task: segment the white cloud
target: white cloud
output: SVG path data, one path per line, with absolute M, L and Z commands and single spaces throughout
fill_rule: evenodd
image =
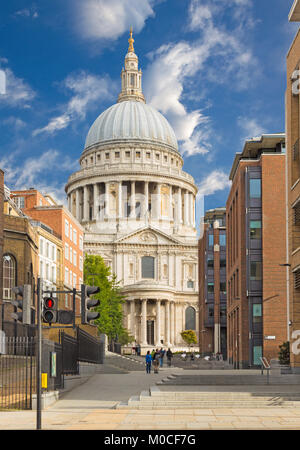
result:
M 65 183 L 60 183 L 57 181 L 58 173 L 64 172 L 69 173 L 78 169 L 78 162 L 70 159 L 70 157 L 62 155 L 59 151 L 52 149 L 43 153 L 38 157 L 30 157 L 24 160 L 22 164 L 18 166 L 19 152 L 14 152 L 7 156 L 3 157 L 0 161 L 0 166 L 5 174 L 5 182 L 11 189 L 18 190 L 26 189 L 33 187 L 44 193 L 50 194 L 60 203 L 65 203 L 65 199 L 66 195 L 64 189 Z
M 76 26 L 81 36 L 87 39 L 108 41 L 118 39 L 125 31 L 129 31 L 131 25 L 137 33 L 141 31 L 148 17 L 154 16 L 153 6 L 156 0 L 102 0 L 76 0 L 75 5 L 77 17 Z
M 36 19 L 40 16 L 39 15 L 35 7 L 31 7 L 33 8 L 26 8 L 16 11 L 13 16 L 16 18 L 20 17 L 21 18 L 29 18 Z
M 262 135 L 265 131 L 266 130 L 264 126 L 260 120 L 256 118 L 239 117 L 237 122 L 239 126 L 243 129 L 243 132 L 245 132 L 245 136 L 243 136 L 242 140 L 249 139 Z
M 67 90 L 72 92 L 73 95 L 67 104 L 61 106 L 62 114 L 51 119 L 47 125 L 41 128 L 34 130 L 33 135 L 35 136 L 42 133 L 47 133 L 52 134 L 69 126 L 72 121 L 79 120 L 84 120 L 88 109 L 93 106 L 99 101 L 105 99 L 112 98 L 112 92 L 114 92 L 114 85 L 108 77 L 102 77 L 86 73 L 83 71 L 78 74 L 68 76 L 63 85 Z
M 10 68 L 6 67 L 1 69 L 5 74 L 5 94 L 0 94 L 0 105 L 14 107 L 29 108 L 31 102 L 35 97 L 36 95 L 33 89 L 22 79 L 17 77 Z M 3 59 L 1 61 L 7 62 L 7 60 Z
M 190 110 L 185 106 L 184 94 L 186 89 L 199 90 L 203 81 L 218 86 L 227 83 L 234 89 L 245 89 L 248 85 L 251 71 L 249 69 L 255 62 L 251 50 L 243 44 L 243 36 L 238 27 L 227 29 L 216 24 L 217 20 L 228 6 L 218 0 L 211 2 L 192 0 L 190 4 L 188 30 L 202 34 L 201 36 L 192 42 L 182 42 L 165 44 L 155 51 L 148 55 L 151 61 L 144 74 L 144 88 L 147 101 L 154 107 L 160 110 L 170 122 L 180 143 L 180 150 L 184 155 L 205 154 L 211 150 L 211 138 L 215 132 L 209 117 L 204 113 L 204 109 L 199 108 Z M 234 4 L 235 12 L 251 5 L 251 1 L 231 0 L 229 6 Z
M 223 190 L 231 186 L 231 182 L 229 179 L 229 175 L 223 171 L 217 169 L 212 172 L 198 184 L 198 192 L 197 197 L 202 198 L 208 195 L 211 195 L 218 191 Z

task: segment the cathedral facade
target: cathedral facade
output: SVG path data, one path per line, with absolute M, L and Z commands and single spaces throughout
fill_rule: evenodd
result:
M 195 204 L 197 188 L 192 177 L 183 171 L 183 158 L 179 152 L 176 136 L 168 121 L 157 111 L 146 103 L 142 90 L 142 75 L 133 46 L 134 41 L 131 32 L 128 52 L 125 58 L 125 66 L 121 74 L 122 88 L 117 103 L 106 110 L 96 119 L 87 136 L 84 150 L 80 158 L 80 170 L 70 175 L 66 188 L 69 209 L 85 229 L 84 248 L 86 254 L 101 255 L 119 281 L 126 300 L 124 304 L 124 325 L 140 344 L 143 352 L 154 347 L 169 347 L 174 350 L 186 348 L 180 334 L 184 329 L 194 329 L 198 335 L 198 252 L 195 219 Z

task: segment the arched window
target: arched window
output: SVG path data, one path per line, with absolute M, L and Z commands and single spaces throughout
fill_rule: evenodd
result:
M 3 299 L 8 300 L 12 300 L 12 288 L 16 286 L 16 261 L 14 257 L 6 253 L 3 257 Z
M 194 308 L 190 306 L 186 309 L 185 314 L 185 329 L 188 330 L 195 330 L 196 328 L 196 312 Z
M 155 272 L 154 268 L 155 258 L 150 256 L 143 256 L 141 262 L 142 260 L 142 278 L 146 278 L 153 279 L 155 278 Z

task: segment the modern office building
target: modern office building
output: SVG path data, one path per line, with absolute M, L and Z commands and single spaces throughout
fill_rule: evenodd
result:
M 287 340 L 287 282 L 286 269 L 282 266 L 286 261 L 286 170 L 285 133 L 264 135 L 246 141 L 242 153 L 237 153 L 230 174 L 232 185 L 226 206 L 227 246 L 227 330 L 228 358 L 235 368 L 247 368 L 261 365 L 260 357 L 264 356 L 268 359 L 278 359 L 279 346 Z
M 226 208 L 217 208 L 212 210 L 207 211 L 204 218 L 204 224 L 202 236 L 199 240 L 199 327 L 199 347 L 201 355 L 222 354 L 224 360 L 227 356 L 227 323 L 226 304 L 227 300 L 226 291 Z

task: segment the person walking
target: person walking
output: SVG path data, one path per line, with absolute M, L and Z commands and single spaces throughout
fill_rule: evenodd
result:
M 163 365 L 163 360 L 165 352 L 163 349 L 164 348 L 161 348 L 159 354 L 159 358 L 160 366 L 162 369 Z
M 146 356 L 146 373 L 149 373 L 150 375 L 151 371 L 152 357 L 149 350 L 148 349 Z
M 170 368 L 171 366 L 171 362 L 173 355 L 172 351 L 169 349 L 171 348 L 169 348 L 166 354 L 167 358 L 167 363 Z

